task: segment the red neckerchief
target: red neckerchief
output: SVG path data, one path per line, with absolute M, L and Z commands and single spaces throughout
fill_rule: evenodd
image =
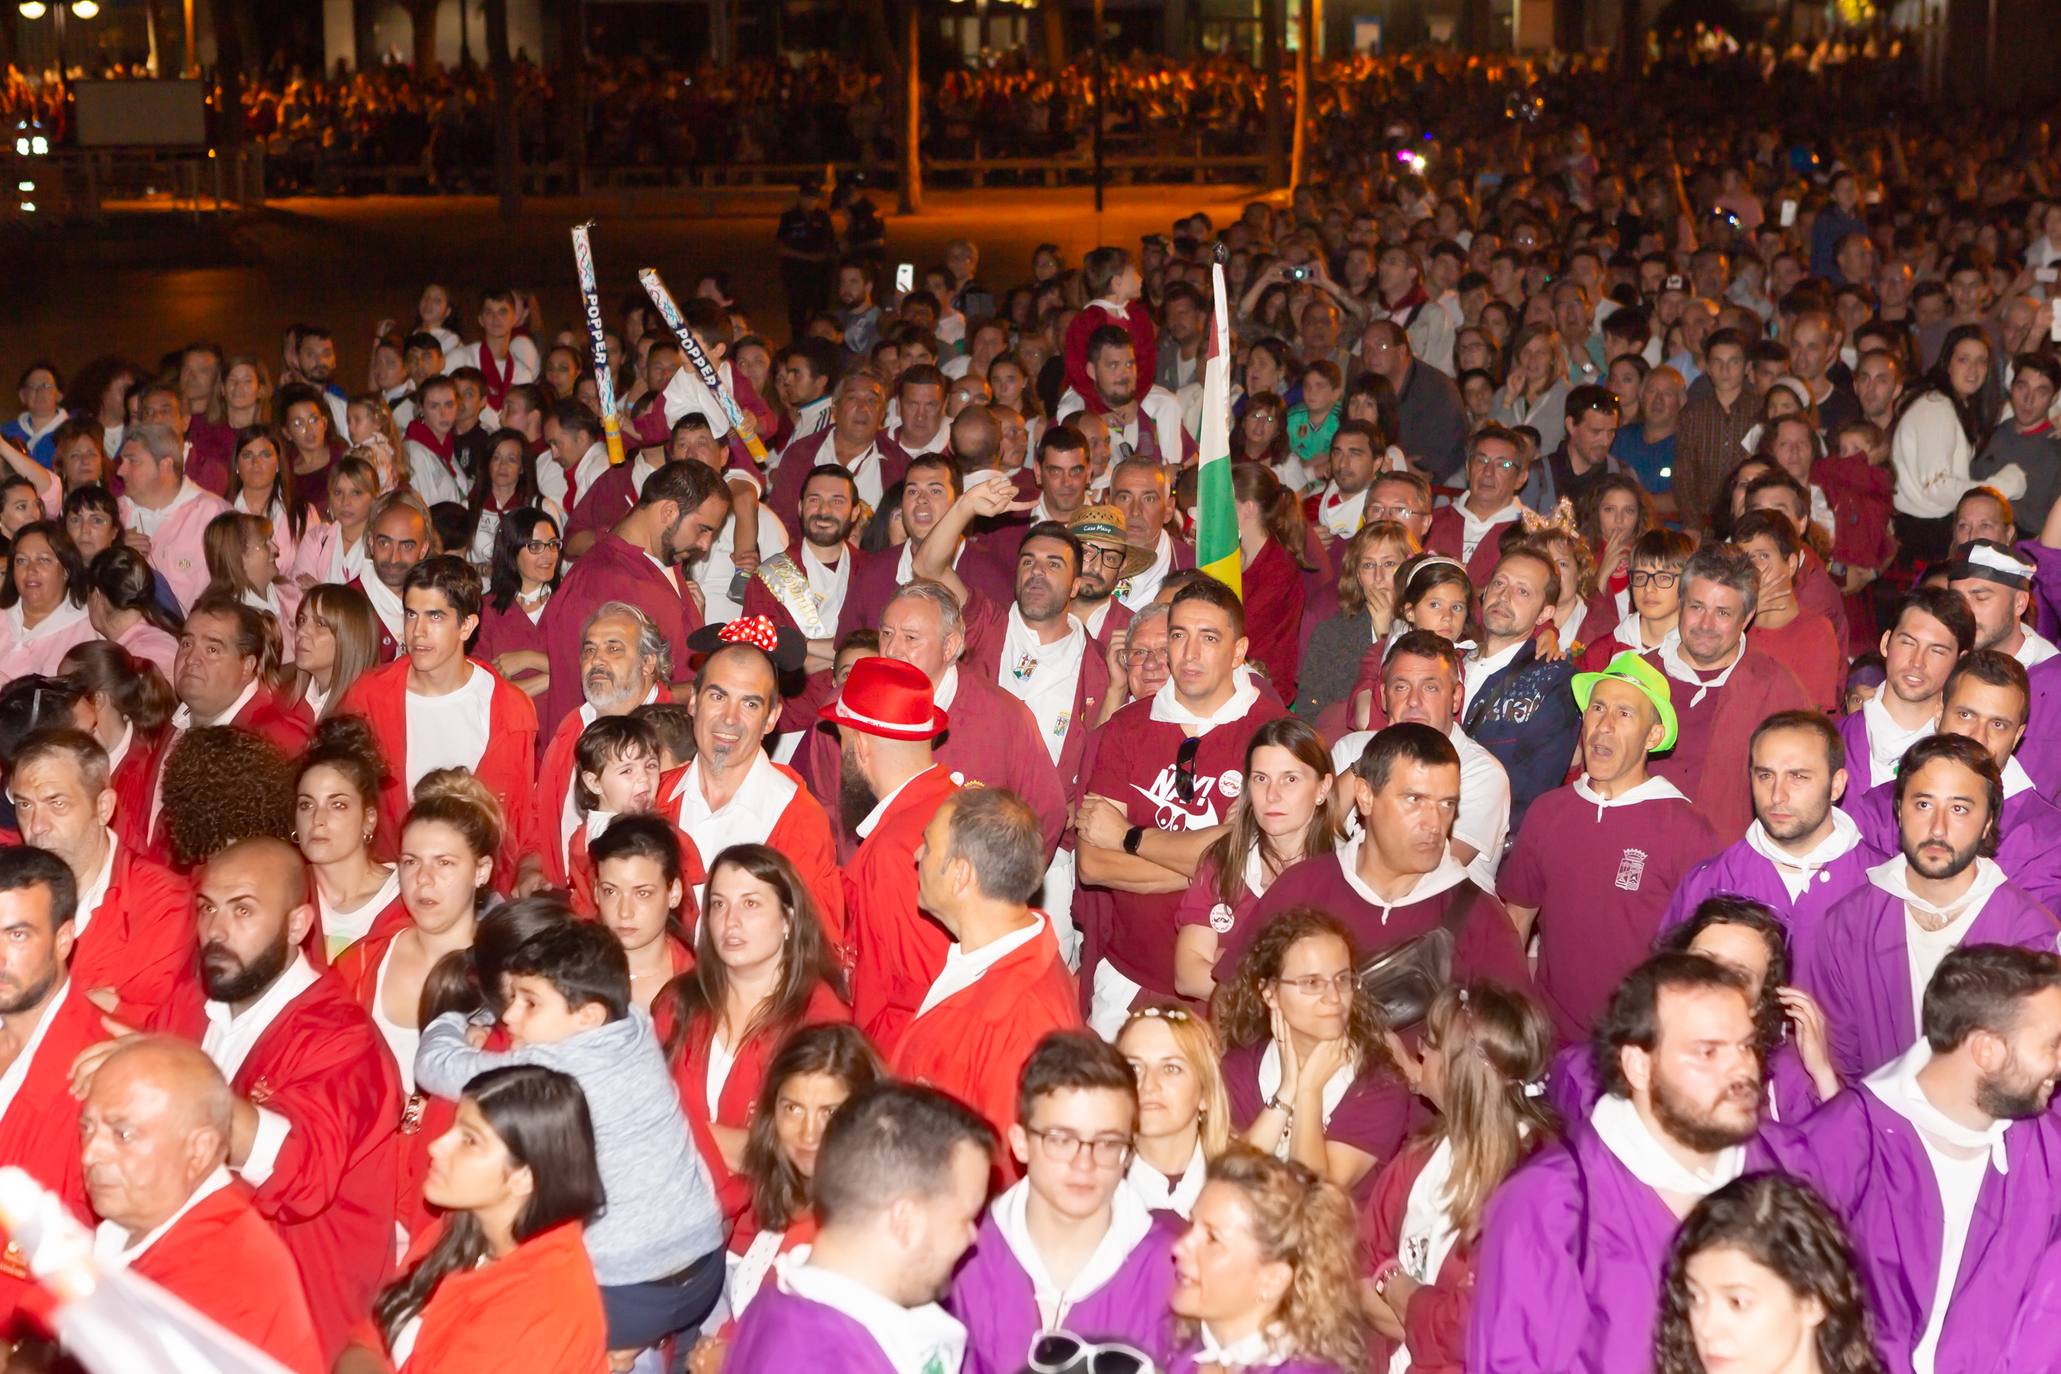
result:
M 453 460 L 456 434 L 455 430 L 440 441 L 421 418 L 412 419 L 403 436 L 408 440 L 418 443 L 433 453 L 445 467 L 452 477 L 463 486 L 463 481 Z
M 1392 319 L 1411 313 L 1429 301 L 1428 294 L 1420 280 L 1400 301 L 1384 305 Z
M 2031 437 L 2041 435 L 2046 433 L 2053 429 L 2053 423 L 2051 419 L 2046 419 L 2033 428 L 2019 431 L 2024 437 Z
M 489 342 L 482 340 L 479 349 L 479 367 L 484 379 L 484 388 L 488 403 L 498 411 L 504 402 L 506 394 L 513 381 L 514 363 L 511 346 L 507 363 L 498 373 Z

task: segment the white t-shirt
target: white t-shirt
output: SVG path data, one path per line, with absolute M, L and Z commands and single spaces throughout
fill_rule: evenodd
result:
M 423 696 L 411 691 L 405 693 L 407 744 L 406 785 L 411 793 L 424 774 L 445 767 L 476 768 L 489 742 L 489 721 L 494 679 L 490 673 L 474 665 L 466 683 L 456 691 L 440 697 Z

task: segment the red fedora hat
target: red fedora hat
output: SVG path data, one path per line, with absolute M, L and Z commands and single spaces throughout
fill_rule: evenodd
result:
M 932 739 L 948 729 L 948 714 L 934 704 L 932 683 L 920 669 L 897 660 L 877 657 L 863 659 L 854 664 L 837 698 L 819 710 L 819 717 L 843 727 L 884 738 L 912 741 Z

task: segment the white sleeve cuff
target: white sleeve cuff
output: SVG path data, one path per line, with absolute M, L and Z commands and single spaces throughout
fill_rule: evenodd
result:
M 262 1106 L 254 1108 L 258 1117 L 253 1142 L 245 1162 L 237 1171 L 241 1178 L 254 1189 L 262 1187 L 273 1173 L 280 1153 L 292 1129 L 289 1119 Z

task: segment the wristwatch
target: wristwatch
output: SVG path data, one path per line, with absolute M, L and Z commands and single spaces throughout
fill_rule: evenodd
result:
M 1125 853 L 1133 856 L 1137 855 L 1145 828 L 1141 825 L 1134 825 L 1127 830 L 1122 841 L 1122 848 Z

